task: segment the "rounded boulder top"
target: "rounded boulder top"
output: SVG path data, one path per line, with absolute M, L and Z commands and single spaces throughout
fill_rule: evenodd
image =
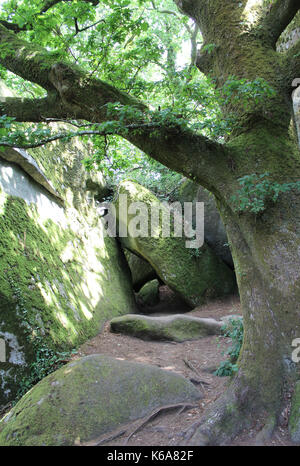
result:
M 162 406 L 179 403 L 195 402 L 203 397 L 196 387 L 182 376 L 154 366 L 128 361 L 120 360 L 104 355 L 97 354 L 87 356 L 73 361 L 46 377 L 30 390 L 0 422 L 0 445 L 31 445 L 76 445 L 90 441 L 123 425 L 150 414 L 156 409 Z

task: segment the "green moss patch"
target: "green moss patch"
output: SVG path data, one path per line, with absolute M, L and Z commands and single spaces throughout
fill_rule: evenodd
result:
M 159 303 L 159 281 L 155 279 L 145 284 L 140 290 L 137 295 L 137 303 L 143 306 L 154 306 Z
M 187 380 L 182 376 L 148 365 L 118 360 L 104 355 L 90 355 L 70 363 L 42 380 L 20 400 L 17 404 L 0 422 L 0 445 L 71 445 L 89 441 L 124 424 L 147 415 L 160 406 L 177 403 L 195 401 L 201 398 L 200 392 Z
M 20 381 L 28 371 L 28 366 L 35 358 L 33 342 L 38 338 L 42 339 L 43 343 L 54 350 L 68 350 L 78 345 L 98 333 L 102 324 L 111 317 L 125 314 L 136 309 L 127 264 L 114 238 L 105 237 L 101 221 L 91 214 L 83 217 L 75 209 L 65 212 L 67 224 L 64 228 L 50 220 L 42 223 L 34 204 L 28 205 L 20 198 L 6 195 L 0 191 L 1 197 L 0 230 L 0 336 L 10 334 L 14 336 L 23 359 L 17 361 L 8 339 L 6 345 L 7 361 L 0 364 L 0 405 L 14 399 Z M 27 338 L 31 333 L 31 343 Z M 22 310 L 20 304 L 22 298 Z
M 139 184 L 129 181 L 123 181 L 119 186 L 115 201 L 118 224 L 124 229 L 128 228 L 128 236 L 120 238 L 123 246 L 141 256 L 150 263 L 161 280 L 184 299 L 188 304 L 194 307 L 204 302 L 206 298 L 210 298 L 233 293 L 236 287 L 235 276 L 231 269 L 222 262 L 205 242 L 199 249 L 186 248 L 187 237 L 174 236 L 172 214 L 171 218 L 170 237 L 162 234 L 163 230 L 162 211 L 168 217 L 168 208 L 161 203 L 155 195 Z M 126 195 L 128 206 L 133 202 L 142 202 L 147 208 L 147 217 L 145 209 L 135 214 L 128 213 L 126 223 L 126 216 L 120 214 L 120 195 Z M 160 210 L 160 220 L 155 231 L 151 231 L 151 211 L 153 207 Z M 129 227 L 132 221 L 136 222 L 136 215 L 143 229 L 139 236 L 132 235 Z M 146 231 L 145 225 L 149 225 L 147 231 Z
M 222 323 L 210 318 L 200 318 L 178 314 L 173 316 L 153 317 L 131 314 L 112 319 L 110 323 L 111 332 L 122 333 L 147 340 L 170 340 L 180 342 L 188 340 L 193 340 L 212 335 L 220 335 L 221 331 Z

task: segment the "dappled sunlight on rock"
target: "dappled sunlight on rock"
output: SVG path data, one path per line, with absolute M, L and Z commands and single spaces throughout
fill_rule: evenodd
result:
M 93 315 L 87 308 L 83 303 L 80 303 L 80 306 L 83 313 L 87 320 L 88 320 L 92 319 Z
M 48 349 L 68 351 L 89 337 L 96 334 L 107 319 L 135 309 L 135 301 L 131 287 L 129 271 L 115 238 L 105 238 L 103 225 L 93 202 L 87 197 L 86 182 L 90 178 L 98 190 L 104 186 L 102 175 L 92 172 L 86 173 L 81 160 L 90 153 L 91 147 L 89 143 L 82 143 L 75 140 L 49 144 L 45 147 L 27 151 L 10 149 L 6 159 L 0 158 L 0 255 L 1 259 L 0 276 L 0 311 L 1 315 L 0 330 L 6 329 L 23 344 L 26 364 L 33 363 L 39 352 L 26 335 L 26 328 L 42 346 L 46 354 L 52 354 Z M 27 367 L 9 363 L 0 373 L 0 387 L 5 385 L 5 389 L 0 392 L 0 407 L 15 395 L 19 381 L 25 374 L 21 371 Z M 14 349 L 6 342 L 9 355 Z M 55 129 L 61 130 L 58 124 Z
M 60 322 L 64 327 L 65 328 L 70 331 L 75 335 L 79 334 L 78 333 L 75 328 L 73 324 L 71 324 L 71 323 L 67 316 L 61 312 L 57 312 L 56 316 Z

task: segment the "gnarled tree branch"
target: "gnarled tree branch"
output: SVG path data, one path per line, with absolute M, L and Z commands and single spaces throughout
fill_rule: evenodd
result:
M 277 41 L 282 33 L 290 23 L 300 9 L 299 0 L 276 0 L 270 7 L 267 13 L 262 19 L 259 23 L 256 29 L 259 35 L 266 41 L 275 49 Z
M 197 0 L 174 0 L 174 2 L 177 6 L 180 12 L 195 19 L 197 15 L 199 1 L 198 3 Z
M 21 39 L 13 33 L 0 24 L 0 63 L 10 71 L 18 75 L 24 79 L 36 83 L 48 91 L 54 91 L 55 89 L 49 78 L 49 74 L 52 66 L 57 60 L 48 52 L 36 45 L 31 44 Z
M 11 97 L 4 98 L 0 98 L 0 115 L 6 115 L 10 117 L 14 117 L 17 122 L 44 122 L 48 117 L 60 119 L 67 117 L 67 113 L 59 100 L 51 95 L 48 97 L 35 99 Z
M 64 138 L 88 135 L 97 135 L 118 134 L 123 137 L 159 162 L 189 178 L 197 180 L 213 192 L 218 190 L 217 186 L 226 182 L 226 173 L 228 176 L 227 151 L 225 147 L 191 131 L 182 131 L 178 128 L 171 128 L 150 122 L 146 123 L 129 124 L 116 131 L 101 129 L 87 129 L 90 125 L 83 125 L 87 128 L 72 133 L 62 132 L 33 143 L 0 143 L 0 145 L 9 147 L 13 146 L 25 149 L 37 147 L 49 142 Z M 6 115 L 15 117 L 17 121 L 40 122 L 62 121 L 72 124 L 64 107 L 57 98 L 53 103 L 51 98 L 37 99 L 6 98 L 0 105 L 0 115 Z M 215 166 L 223 166 L 224 181 L 216 178 Z M 104 122 L 107 116 L 100 117 L 98 112 L 98 123 Z M 74 124 L 80 128 L 80 124 Z
M 19 121 L 45 121 L 45 118 L 57 118 L 83 120 L 94 123 L 100 123 L 119 119 L 118 112 L 114 115 L 108 115 L 107 108 L 108 104 L 119 104 L 136 108 L 140 114 L 139 121 L 135 121 L 135 117 L 125 122 L 125 126 L 138 123 L 140 128 L 129 127 L 121 135 L 150 156 L 163 164 L 187 177 L 196 179 L 209 189 L 215 191 L 216 185 L 225 183 L 226 173 L 231 175 L 227 162 L 226 149 L 221 145 L 191 131 L 184 130 L 179 126 L 166 124 L 162 122 L 160 126 L 153 128 L 148 108 L 139 100 L 100 80 L 92 77 L 86 72 L 78 67 L 67 63 L 58 62 L 53 55 L 47 51 L 23 40 L 0 25 L 0 47 L 5 53 L 0 55 L 0 63 L 14 73 L 27 80 L 37 83 L 48 91 L 48 98 L 34 101 L 30 99 L 21 100 L 11 99 L 6 99 L 2 106 L 2 113 L 11 116 L 16 116 Z M 216 180 L 215 165 L 224 165 L 224 171 L 217 171 L 224 174 L 224 181 Z
M 79 28 L 78 22 L 77 18 L 74 18 L 75 33 L 74 36 L 81 32 L 83 32 L 93 27 L 94 27 L 100 23 L 103 22 L 105 23 L 105 20 L 103 19 L 100 20 L 95 22 L 95 23 L 89 25 L 82 28 Z
M 286 67 L 286 77 L 288 81 L 287 85 L 290 89 L 291 93 L 295 88 L 295 87 L 299 85 L 300 79 L 300 38 L 287 52 L 285 57 Z M 296 83 L 295 79 L 298 79 L 298 83 Z

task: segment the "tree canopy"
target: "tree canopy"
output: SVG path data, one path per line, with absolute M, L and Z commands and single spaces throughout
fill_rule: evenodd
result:
M 1 48 L 3 60 L 0 69 L 2 79 L 22 97 L 22 107 L 32 111 L 26 115 L 17 103 L 20 114 L 16 114 L 16 108 L 3 108 L 1 136 L 2 147 L 11 146 L 27 148 L 34 147 L 59 138 L 79 135 L 93 141 L 95 150 L 93 158 L 85 161 L 87 169 L 95 165 L 113 178 L 131 169 L 131 177 L 135 169 L 142 166 L 150 172 L 155 169 L 158 177 L 163 168 L 145 156 L 137 147 L 145 151 L 144 145 L 135 144 L 135 148 L 116 135 L 121 135 L 134 144 L 138 136 L 151 131 L 153 139 L 156 131 L 158 138 L 163 128 L 175 128 L 181 132 L 188 129 L 222 144 L 239 124 L 234 112 L 222 113 L 221 106 L 238 100 L 245 109 L 262 104 L 266 97 L 272 97 L 275 92 L 265 80 L 259 77 L 252 80 L 231 75 L 220 86 L 216 86 L 216 76 L 212 73 L 205 75 L 199 72 L 197 65 L 198 49 L 209 56 L 213 54 L 216 43 L 204 43 L 199 27 L 195 20 L 181 13 L 172 0 L 166 0 L 162 2 L 143 0 L 125 1 L 59 1 L 41 2 L 13 1 L 3 2 L 0 22 L 7 37 L 3 37 Z M 102 123 L 93 122 L 97 117 L 88 118 L 66 108 L 53 108 L 57 101 L 54 96 L 53 82 L 44 83 L 41 74 L 49 68 L 57 69 L 58 63 L 67 70 L 68 66 L 81 75 L 80 80 L 92 84 L 92 80 L 100 80 L 106 84 L 105 91 L 114 92 L 115 96 L 106 96 L 100 102 Z M 70 121 L 74 130 L 57 133 L 51 129 L 51 122 L 57 120 Z M 22 52 L 26 41 L 27 52 L 23 57 L 19 56 L 19 66 L 10 49 L 16 39 Z M 39 72 L 34 77 L 32 57 L 37 53 L 40 59 L 34 60 Z M 21 125 L 18 121 L 37 121 L 36 125 Z M 24 67 L 24 63 L 28 65 L 27 73 Z

